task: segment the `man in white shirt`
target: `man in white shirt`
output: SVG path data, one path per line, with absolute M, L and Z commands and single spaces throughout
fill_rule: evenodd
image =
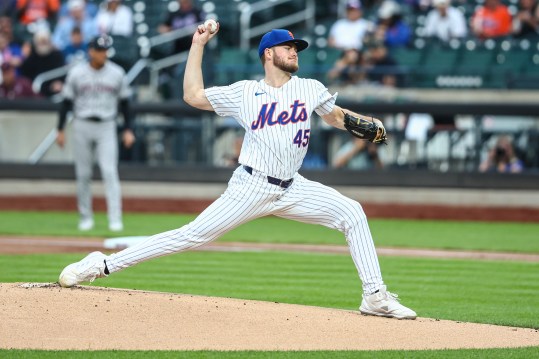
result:
M 434 8 L 428 13 L 425 24 L 425 36 L 430 37 L 437 38 L 442 41 L 446 42 L 455 38 L 464 38 L 467 34 L 467 26 L 464 14 L 456 8 L 451 6 L 451 0 L 433 0 L 433 4 Z
M 96 18 L 97 27 L 100 33 L 104 34 L 124 36 L 128 37 L 132 35 L 133 31 L 133 15 L 132 11 L 128 6 L 121 4 L 121 0 L 106 0 L 106 4 L 102 4 Z
M 371 27 L 371 23 L 363 18 L 361 2 L 358 0 L 348 0 L 346 7 L 346 18 L 337 20 L 331 27 L 328 42 L 330 47 L 346 50 L 352 49 L 359 50 L 363 47 L 363 39 Z

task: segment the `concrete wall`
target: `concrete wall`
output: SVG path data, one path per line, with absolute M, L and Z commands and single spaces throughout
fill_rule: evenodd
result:
M 56 128 L 58 115 L 53 112 L 0 111 L 0 162 L 27 162 L 34 151 L 38 146 L 46 137 L 50 131 Z M 62 151 L 54 142 L 40 162 L 71 162 L 73 157 L 71 147 L 71 133 L 69 125 L 66 134 L 67 135 L 66 146 Z

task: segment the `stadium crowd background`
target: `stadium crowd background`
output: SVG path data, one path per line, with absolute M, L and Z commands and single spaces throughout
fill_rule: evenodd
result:
M 110 58 L 133 73 L 132 85 L 135 90 L 135 102 L 181 102 L 182 71 L 194 24 L 211 17 L 220 21 L 222 31 L 205 56 L 205 85 L 222 85 L 246 78 L 260 78 L 262 73 L 255 49 L 261 34 L 274 27 L 285 27 L 311 43 L 311 49 L 301 54 L 299 76 L 316 78 L 341 94 L 340 99 L 363 103 L 390 102 L 410 102 L 410 92 L 432 96 L 431 101 L 455 103 L 463 96 L 469 101 L 499 102 L 500 97 L 507 103 L 517 103 L 534 96 L 539 87 L 539 13 L 537 1 L 523 0 L 434 0 L 368 1 L 278 0 L 274 1 L 198 0 L 101 0 L 8 0 L 2 2 L 0 25 L 0 45 L 3 78 L 0 99 L 35 98 L 57 101 L 65 72 L 60 71 L 56 77 L 40 81 L 39 75 L 54 69 L 65 68 L 84 57 L 87 41 L 99 32 L 107 32 L 115 39 Z M 439 171 L 535 172 L 539 167 L 538 122 L 535 116 L 503 116 L 468 114 L 397 113 L 381 109 L 374 114 L 383 116 L 393 140 L 388 147 L 376 148 L 355 144 L 343 133 L 338 133 L 320 123 L 313 126 L 322 134 L 312 144 L 304 168 L 348 167 L 356 170 L 386 167 L 426 168 Z M 241 141 L 241 131 L 232 120 L 220 119 L 214 129 L 213 153 L 208 156 L 204 151 L 204 128 L 198 115 L 176 113 L 157 116 L 138 116 L 135 122 L 140 141 L 130 153 L 122 152 L 122 160 L 149 163 L 196 163 L 209 160 L 215 166 L 234 166 Z M 459 24 L 432 19 L 440 7 L 445 7 L 462 17 L 463 30 L 452 32 Z M 340 21 L 345 26 L 338 32 L 336 24 Z M 489 13 L 498 18 L 488 20 Z

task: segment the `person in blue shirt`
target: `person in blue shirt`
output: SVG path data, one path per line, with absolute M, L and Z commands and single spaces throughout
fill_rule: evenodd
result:
M 64 48 L 62 52 L 64 56 L 66 63 L 70 63 L 76 60 L 87 59 L 87 55 L 88 45 L 83 39 L 80 27 L 74 27 L 71 33 L 71 39 L 69 44 Z
M 68 5 L 69 11 L 69 16 L 61 19 L 55 27 L 52 39 L 54 46 L 61 51 L 70 43 L 72 29 L 79 26 L 84 42 L 88 43 L 93 38 L 98 35 L 98 29 L 94 18 L 88 16 L 85 11 L 85 0 L 69 0 Z
M 378 38 L 382 38 L 386 46 L 390 48 L 407 46 L 409 44 L 412 37 L 412 30 L 410 26 L 403 21 L 401 9 L 400 5 L 394 1 L 390 0 L 385 0 L 378 10 L 378 22 L 376 32 Z

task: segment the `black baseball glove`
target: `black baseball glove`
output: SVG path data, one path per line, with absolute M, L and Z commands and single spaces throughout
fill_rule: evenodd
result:
M 344 113 L 344 125 L 347 130 L 354 136 L 358 138 L 370 141 L 377 144 L 382 143 L 387 144 L 387 140 L 386 131 L 383 125 L 375 123 L 374 120 L 370 121 L 362 118 L 357 118 L 347 113 Z

